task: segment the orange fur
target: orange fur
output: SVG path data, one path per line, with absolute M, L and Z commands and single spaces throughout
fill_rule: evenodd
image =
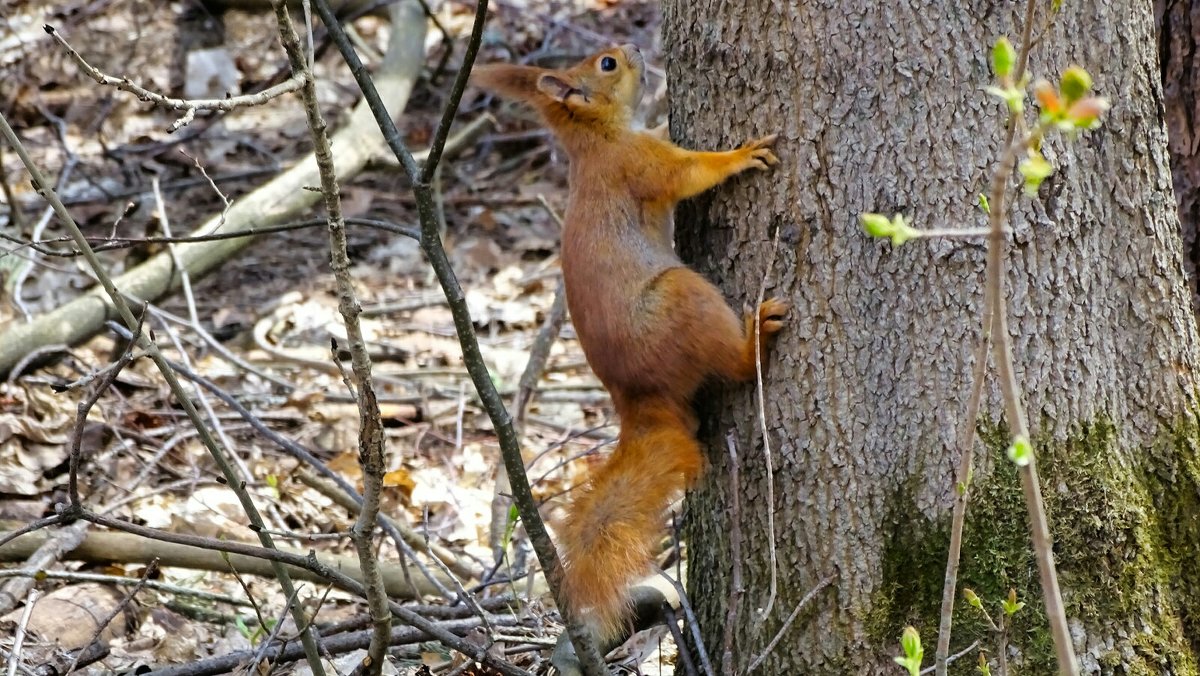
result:
M 627 613 L 629 585 L 648 571 L 661 533 L 663 511 L 702 471 L 703 459 L 695 435 L 696 422 L 691 400 L 697 389 L 710 376 L 741 382 L 753 378 L 755 370 L 754 312 L 740 320 L 715 286 L 682 264 L 673 250 L 672 214 L 676 204 L 749 169 L 764 169 L 778 161 L 770 149 L 774 136 L 757 139 L 729 152 L 689 151 L 651 133 L 630 129 L 630 119 L 641 96 L 644 62 L 636 47 L 628 45 L 605 50 L 566 70 L 553 70 L 511 65 L 483 65 L 472 74 L 475 85 L 530 104 L 543 118 L 570 156 L 570 193 L 562 245 L 562 262 L 569 310 L 589 364 L 610 393 L 622 425 L 616 450 L 574 498 L 560 532 L 565 561 L 561 582 L 570 611 L 586 614 L 604 639 L 619 633 Z M 759 307 L 762 348 L 781 327 L 787 303 L 773 298 Z

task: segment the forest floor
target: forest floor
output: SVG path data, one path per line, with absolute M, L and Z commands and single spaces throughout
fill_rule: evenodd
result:
M 190 98 L 221 81 L 254 93 L 288 77 L 272 14 L 248 0 L 222 11 L 214 3 L 129 0 L 0 0 L 0 108 L 92 242 L 121 241 L 100 255 L 113 274 L 129 270 L 169 245 L 145 239 L 189 232 L 312 150 L 303 108 L 296 95 L 225 113 L 203 113 L 173 134 L 167 130 L 180 115 L 87 78 L 42 27 L 50 23 L 91 65 L 163 94 Z M 540 586 L 522 579 L 536 561 L 493 490 L 501 453 L 467 375 L 448 305 L 415 242 L 381 230 L 350 227 L 349 252 L 387 434 L 385 512 L 445 550 L 476 597 L 525 600 L 490 637 L 520 667 L 547 674 L 549 652 L 561 627 Z M 79 346 L 46 346 L 47 363 L 25 362 L 0 386 L 0 533 L 53 514 L 66 495 L 71 446 L 81 448 L 80 493 L 86 506 L 125 521 L 171 532 L 253 542 L 247 518 L 155 366 L 143 357 L 128 365 L 78 426 L 75 413 L 89 388 L 68 386 L 112 363 L 125 346 L 107 329 Z M 183 292 L 151 304 L 146 321 L 167 356 L 214 383 L 271 430 L 305 447 L 347 480 L 358 483 L 358 413 L 329 345 L 345 339 L 324 226 L 270 233 Z M 18 624 L 32 633 L 18 655 L 28 667 L 71 661 L 62 652 L 93 644 L 103 628 L 104 657 L 85 669 L 94 674 L 205 661 L 259 646 L 287 603 L 274 578 L 251 575 L 225 559 L 201 563 L 152 539 L 116 539 L 94 525 L 84 535 L 91 544 L 41 566 L 59 576 L 35 585 L 44 598 L 28 616 L 29 578 L 9 577 L 0 604 L 0 657 L 12 653 Z M 566 158 L 528 112 L 468 89 L 455 128 L 491 112 L 497 122 L 476 141 L 444 162 L 440 177 L 446 246 L 466 295 L 488 368 L 510 407 L 559 283 L 557 220 L 566 203 Z M 567 321 L 541 373 L 520 434 L 530 479 L 552 524 L 569 492 L 616 434 L 607 396 L 588 368 Z M 661 85 L 657 3 L 595 0 L 492 2 L 479 62 L 568 63 L 611 43 L 635 41 L 649 57 L 648 99 Z M 348 533 L 355 517 L 295 459 L 212 392 L 196 389 L 194 399 L 238 461 L 239 470 L 281 545 L 354 560 Z M 3 300 L 0 304 L 0 333 L 76 298 L 95 281 L 7 143 L 0 146 Z M 447 72 L 435 73 L 445 49 L 437 29 L 428 31 L 425 67 L 398 125 L 410 148 L 424 148 L 434 132 L 473 19 L 474 3 L 443 2 L 435 13 L 454 41 Z M 413 227 L 417 222 L 413 193 L 402 171 L 371 168 L 342 185 L 345 213 Z M 342 58 L 317 30 L 319 96 L 330 127 L 336 129 L 359 96 Z M 348 593 L 305 582 L 299 601 L 314 609 L 324 637 L 364 626 L 366 603 Z M 398 673 L 448 673 L 460 663 L 441 644 L 415 641 L 396 650 Z M 674 651 L 659 632 L 634 643 L 626 663 L 642 673 L 669 673 Z M 368 15 L 353 24 L 365 46 L 383 53 L 390 29 L 384 16 Z M 28 551 L 0 545 L 0 572 L 31 568 Z M 348 673 L 363 652 L 333 655 L 339 672 Z M 395 564 L 401 555 L 385 540 L 379 558 Z M 116 584 L 123 578 L 135 582 L 153 572 L 154 588 Z M 436 592 L 415 603 L 447 604 Z M 302 661 L 282 669 L 307 674 Z

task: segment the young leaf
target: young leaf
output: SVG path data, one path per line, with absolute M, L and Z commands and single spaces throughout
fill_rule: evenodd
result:
M 1061 114 L 1063 110 L 1063 105 L 1058 93 L 1050 82 L 1040 79 L 1033 84 L 1033 91 L 1043 114 L 1049 115 L 1055 118 Z
M 1008 450 L 1008 457 L 1019 467 L 1023 467 L 1029 465 L 1033 457 L 1033 449 L 1028 439 L 1022 436 L 1017 436 Z
M 885 215 L 874 213 L 865 213 L 860 215 L 860 221 L 868 235 L 875 237 L 889 237 L 892 233 L 892 228 L 890 220 Z
M 1093 84 L 1091 76 L 1082 68 L 1078 66 L 1071 66 L 1064 71 L 1060 83 L 1060 90 L 1066 102 L 1070 104 L 1083 98 L 1089 91 Z
M 1018 602 L 1016 595 L 1015 588 L 1010 588 L 1008 597 L 1001 602 L 1002 608 L 1006 615 L 1011 616 L 1013 615 L 1025 606 L 1025 602 Z
M 920 231 L 908 225 L 902 214 L 896 214 L 890 220 L 885 216 L 875 213 L 860 214 L 860 222 L 869 236 L 882 238 L 886 237 L 891 239 L 893 246 L 899 246 L 910 240 L 920 237 Z
M 1107 100 L 1099 97 L 1088 97 L 1075 102 L 1066 113 L 1066 117 L 1075 129 L 1091 129 L 1099 126 L 1099 117 L 1105 113 L 1109 107 Z
M 964 596 L 969 604 L 979 610 L 983 610 L 982 603 L 980 599 L 974 591 L 969 588 L 965 588 L 963 592 Z
M 1015 49 L 1007 37 L 1001 37 L 996 42 L 992 51 L 992 65 L 993 71 L 997 77 L 1003 80 L 1010 76 L 1016 57 Z
M 1053 174 L 1054 168 L 1040 153 L 1031 152 L 1029 156 L 1020 162 L 1017 168 L 1024 180 L 1026 195 L 1035 196 L 1042 182 L 1048 177 Z
M 1003 100 L 1006 104 L 1012 114 L 1020 114 L 1023 110 L 1024 93 L 1021 89 L 1014 87 L 999 88 L 999 87 L 990 86 L 985 88 L 986 92 Z
M 897 663 L 907 669 L 911 676 L 919 676 L 923 654 L 923 649 L 921 645 L 919 634 L 913 626 L 906 626 L 901 638 L 901 645 L 904 655 L 893 658 Z

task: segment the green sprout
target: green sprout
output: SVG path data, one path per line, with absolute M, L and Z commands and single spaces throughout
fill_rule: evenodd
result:
M 1010 616 L 1014 615 L 1025 606 L 1025 602 L 1018 602 L 1017 600 L 1015 588 L 1010 588 L 1010 590 L 1007 598 L 1001 602 L 1002 608 L 1006 615 Z
M 894 657 L 896 663 L 907 669 L 911 676 L 919 676 L 923 654 L 923 650 L 918 632 L 913 626 L 906 626 L 901 637 L 901 647 L 905 655 Z
M 1054 171 L 1054 167 L 1037 151 L 1031 149 L 1027 157 L 1019 163 L 1018 170 L 1024 179 L 1024 188 L 1027 195 L 1035 196 L 1040 186 Z
M 1022 436 L 1017 436 L 1007 451 L 1009 459 L 1019 467 L 1024 467 L 1029 465 L 1033 458 L 1033 452 L 1032 445 L 1026 437 Z
M 983 610 L 982 603 L 977 594 L 971 588 L 966 588 L 963 593 L 968 603 L 973 607 L 980 610 Z
M 1016 52 L 1013 46 L 1007 37 L 1001 37 L 996 41 L 992 51 L 992 65 L 993 71 L 997 77 L 1003 80 L 1007 78 L 1011 75 L 1012 68 L 1016 60 Z
M 885 215 L 874 213 L 865 213 L 860 215 L 860 221 L 868 235 L 879 238 L 890 238 L 893 246 L 899 246 L 912 239 L 920 238 L 921 232 L 907 224 L 902 214 L 897 214 L 889 220 Z
M 1024 108 L 1024 93 L 1022 88 L 1009 85 L 1003 87 L 989 86 L 985 88 L 986 92 L 1003 100 L 1006 104 L 1011 114 L 1017 115 L 1023 112 Z

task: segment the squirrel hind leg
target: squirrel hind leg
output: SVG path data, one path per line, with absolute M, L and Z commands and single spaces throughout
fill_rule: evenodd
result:
M 656 281 L 656 287 L 662 294 L 660 306 L 666 309 L 658 314 L 667 318 L 675 349 L 654 351 L 660 361 L 675 356 L 678 370 L 688 370 L 697 375 L 716 375 L 732 381 L 747 381 L 755 376 L 758 347 L 765 358 L 771 337 L 784 327 L 783 318 L 790 306 L 778 297 L 763 302 L 756 312 L 748 313 L 742 321 L 729 306 L 720 290 L 697 273 L 687 268 L 680 267 L 669 270 Z M 689 382 L 682 388 L 690 390 L 673 392 L 677 397 L 690 398 L 699 382 Z M 760 329 L 757 341 L 755 337 L 755 320 L 757 316 Z M 666 373 L 665 363 L 661 370 Z
M 764 362 L 768 354 L 768 348 L 775 334 L 782 330 L 785 324 L 783 317 L 790 308 L 790 304 L 779 298 L 770 298 L 761 303 L 756 311 L 747 312 L 744 321 L 744 340 L 742 354 L 742 360 L 744 376 L 741 380 L 749 380 L 755 376 L 757 358 L 760 353 Z M 758 340 L 755 339 L 755 331 L 756 317 L 758 325 Z

